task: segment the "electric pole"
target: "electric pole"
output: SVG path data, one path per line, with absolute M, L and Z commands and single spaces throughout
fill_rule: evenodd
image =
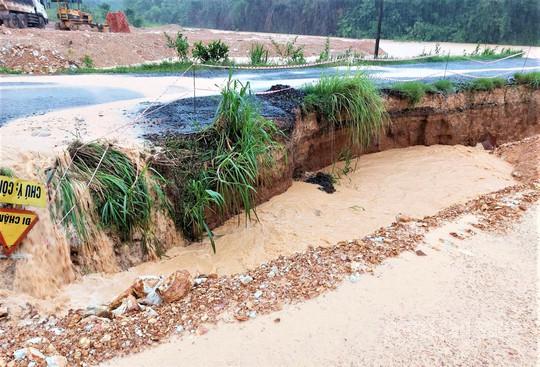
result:
M 377 32 L 375 46 L 374 58 L 377 59 L 379 55 L 379 47 L 381 32 L 383 13 L 383 0 L 375 0 L 377 5 L 378 2 L 379 14 L 377 29 Z

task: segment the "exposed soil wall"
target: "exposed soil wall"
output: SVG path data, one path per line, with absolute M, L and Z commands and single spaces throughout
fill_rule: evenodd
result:
M 307 171 L 315 171 L 323 168 L 338 160 L 348 149 L 353 156 L 380 151 L 417 145 L 432 145 L 436 144 L 451 145 L 459 144 L 473 146 L 487 139 L 498 144 L 517 140 L 540 133 L 540 90 L 532 90 L 526 87 L 510 86 L 487 92 L 463 92 L 449 95 L 435 94 L 426 96 L 418 104 L 411 106 L 407 100 L 392 96 L 386 96 L 385 101 L 392 125 L 367 148 L 362 150 L 351 148 L 349 132 L 347 128 L 334 128 L 315 113 L 303 114 L 298 110 L 295 125 L 287 145 L 287 156 L 279 156 L 271 175 L 272 183 L 260 188 L 257 201 L 262 202 L 285 191 L 291 183 L 293 176 L 298 176 Z

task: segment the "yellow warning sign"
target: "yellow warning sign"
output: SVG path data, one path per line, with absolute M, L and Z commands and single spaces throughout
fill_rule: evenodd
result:
M 38 220 L 37 214 L 31 211 L 14 209 L 0 208 L 0 244 L 6 249 L 7 255 L 11 254 L 26 236 Z
M 44 184 L 37 182 L 18 179 L 5 176 L 0 176 L 0 203 L 5 203 L 41 207 L 46 207 L 47 202 L 46 197 L 47 192 Z

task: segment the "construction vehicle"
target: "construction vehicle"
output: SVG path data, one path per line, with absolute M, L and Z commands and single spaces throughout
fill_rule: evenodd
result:
M 35 27 L 44 28 L 48 22 L 48 17 L 45 8 L 45 0 L 0 0 L 0 25 L 4 25 L 11 28 L 20 28 Z
M 82 10 L 82 0 L 50 0 L 57 3 L 57 15 L 58 21 L 56 24 L 56 28 L 62 30 L 78 30 L 82 27 L 87 26 L 93 29 L 96 29 L 101 32 L 107 32 L 109 26 L 95 23 L 92 14 Z

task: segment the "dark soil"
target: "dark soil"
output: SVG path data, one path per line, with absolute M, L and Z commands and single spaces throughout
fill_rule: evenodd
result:
M 323 191 L 329 194 L 331 194 L 335 192 L 334 181 L 333 177 L 329 174 L 321 172 L 318 172 L 314 175 L 312 175 L 308 177 L 305 181 L 305 182 L 317 185 L 320 185 L 319 190 Z
M 156 141 L 164 136 L 193 134 L 213 124 L 217 110 L 222 96 L 207 96 L 203 97 L 181 99 L 168 104 L 159 104 L 151 107 L 146 114 L 146 119 L 141 122 L 145 131 L 143 136 L 149 140 Z M 254 101 L 263 117 L 273 120 L 280 129 L 286 133 L 293 130 L 296 110 L 302 102 L 304 96 L 304 92 L 282 85 L 276 85 L 268 90 L 274 93 L 253 95 Z

